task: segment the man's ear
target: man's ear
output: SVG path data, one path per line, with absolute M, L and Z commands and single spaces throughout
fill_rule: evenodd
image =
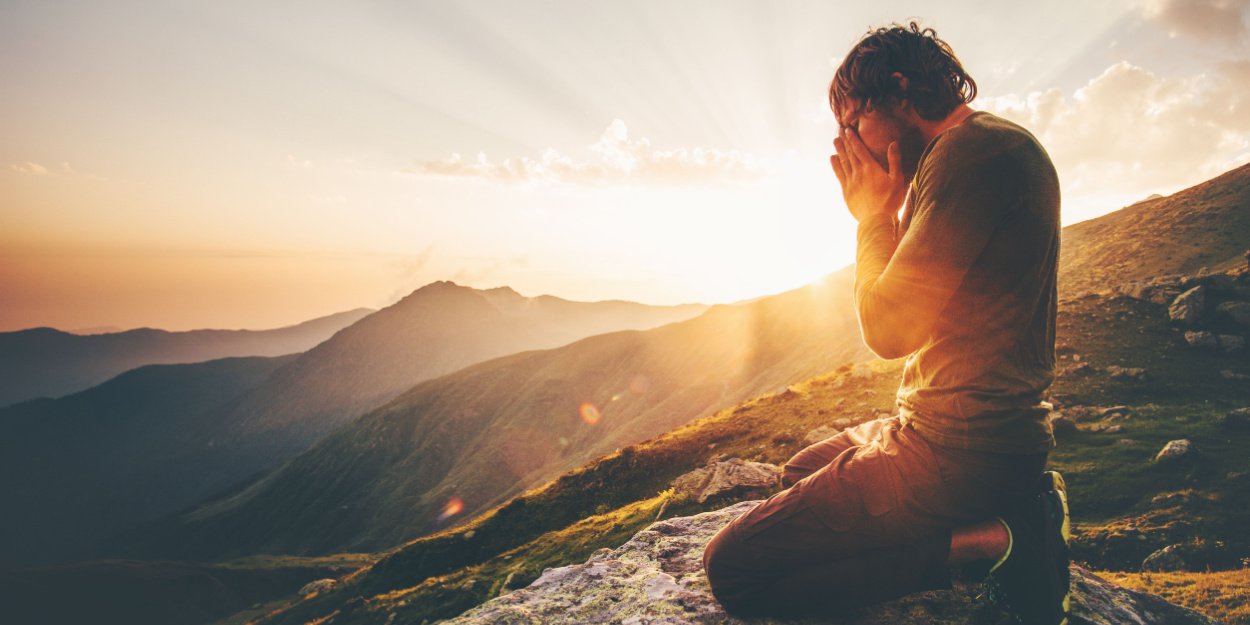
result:
M 891 79 L 895 81 L 898 85 L 899 89 L 901 95 L 894 102 L 895 113 L 897 114 L 902 112 L 910 106 L 910 99 L 908 95 L 908 90 L 909 82 L 907 77 L 900 72 L 895 71 L 891 73 Z

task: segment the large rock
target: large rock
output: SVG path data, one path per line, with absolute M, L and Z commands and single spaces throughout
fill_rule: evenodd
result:
M 1220 344 L 1215 334 L 1209 331 L 1184 331 L 1184 340 L 1192 347 L 1199 348 L 1215 348 Z
M 1173 462 L 1194 457 L 1197 453 L 1197 448 L 1189 439 L 1180 439 L 1169 441 L 1156 455 L 1155 462 Z
M 765 496 L 779 485 L 781 469 L 774 464 L 746 461 L 737 457 L 721 461 L 711 461 L 706 465 L 682 475 L 672 481 L 672 486 L 677 492 L 686 494 L 699 503 L 704 503 L 710 498 L 723 495 L 752 496 Z
M 1153 553 L 1142 562 L 1142 571 L 1154 571 L 1159 572 L 1180 571 L 1187 570 L 1188 566 L 1186 561 L 1177 545 L 1170 545 Z
M 1200 285 L 1187 290 L 1176 298 L 1169 307 L 1168 312 L 1170 320 L 1181 325 L 1196 326 L 1202 322 L 1205 310 L 1206 299 L 1205 294 L 1205 287 Z
M 797 625 L 955 625 L 1004 625 L 1009 617 L 976 601 L 977 587 L 957 584 L 954 590 L 919 593 L 869 609 L 804 619 L 736 618 L 725 613 L 710 592 L 702 564 L 702 550 L 717 530 L 760 501 L 745 501 L 715 511 L 655 522 L 615 549 L 599 549 L 585 563 L 548 569 L 528 587 L 494 598 L 440 625 L 533 624 L 567 625 L 598 624 L 635 625 L 764 625 L 790 623 Z M 1119 587 L 1073 565 L 1073 622 L 1102 625 L 1125 624 L 1215 625 L 1215 621 L 1157 597 Z

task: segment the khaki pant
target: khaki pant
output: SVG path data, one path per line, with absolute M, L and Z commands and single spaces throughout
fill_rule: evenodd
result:
M 773 616 L 834 615 L 843 610 L 877 603 L 922 590 L 951 587 L 947 560 L 952 527 L 991 518 L 1031 491 L 1045 466 L 1047 454 L 1011 455 L 946 448 L 930 443 L 895 417 L 867 422 L 805 448 L 786 463 L 781 481 L 785 488 L 727 524 L 707 543 L 702 560 L 713 594 L 727 611 L 738 616 Z

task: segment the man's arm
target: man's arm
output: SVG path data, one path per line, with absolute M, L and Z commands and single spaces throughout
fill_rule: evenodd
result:
M 918 173 L 916 187 L 924 191 L 916 198 L 909 226 L 901 238 L 896 240 L 892 214 L 873 213 L 858 224 L 855 300 L 862 337 L 869 348 L 881 358 L 902 358 L 920 348 L 927 340 L 938 317 L 997 228 L 1013 207 L 1004 185 L 1016 177 L 1011 173 L 1009 159 L 965 152 L 958 155 L 939 139 Z

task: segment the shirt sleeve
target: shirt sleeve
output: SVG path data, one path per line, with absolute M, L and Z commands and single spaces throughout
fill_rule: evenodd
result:
M 914 201 L 910 223 L 900 238 L 895 236 L 893 215 L 879 213 L 860 222 L 857 232 L 855 301 L 861 334 L 866 345 L 879 357 L 889 359 L 905 356 L 925 345 L 939 316 L 1013 204 L 1006 190 L 1012 177 L 1010 161 L 1002 155 L 989 155 L 966 150 L 957 151 L 939 143 L 923 159 L 908 201 Z

